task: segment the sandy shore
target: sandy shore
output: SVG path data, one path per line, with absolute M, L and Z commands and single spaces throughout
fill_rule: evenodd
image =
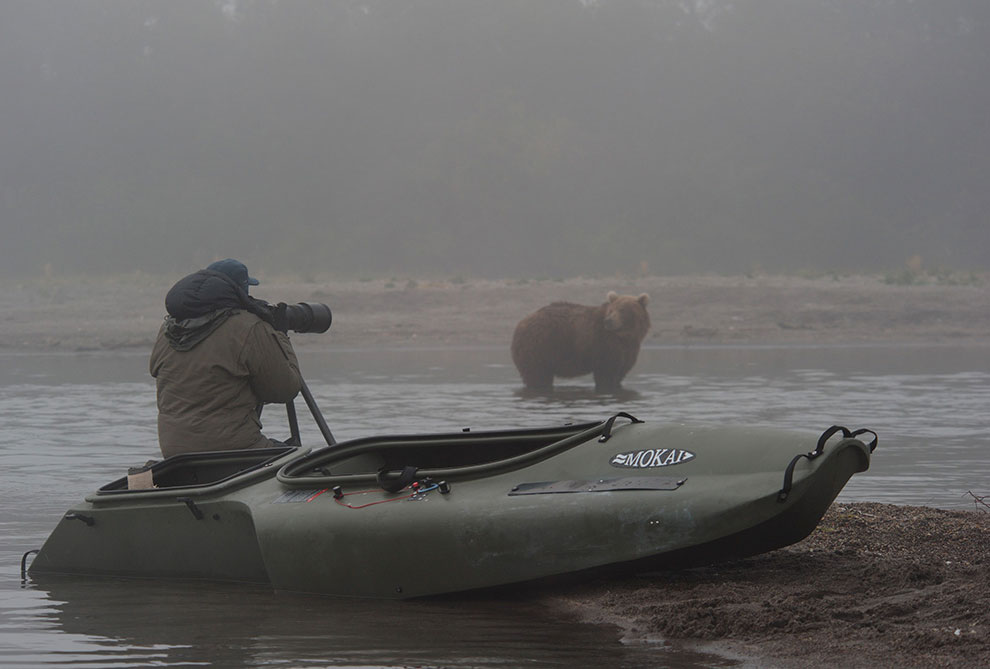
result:
M 808 539 L 786 549 L 729 564 L 563 588 L 539 596 L 552 606 L 565 608 L 583 619 L 621 625 L 629 637 L 660 637 L 673 644 L 695 644 L 748 659 L 747 666 L 810 667 L 990 667 L 990 507 L 975 498 L 973 512 L 871 504 L 835 505 Z M 596 305 L 611 291 L 649 294 L 653 327 L 645 345 L 812 345 L 833 346 L 881 344 L 987 345 L 990 354 L 990 275 L 938 276 L 908 274 L 896 277 L 856 276 L 805 278 L 774 276 L 734 277 L 701 276 L 523 281 L 388 279 L 357 281 L 266 276 L 254 294 L 270 301 L 320 301 L 331 306 L 335 321 L 328 335 L 292 335 L 299 349 L 458 347 L 503 347 L 507 350 L 515 323 L 533 310 L 556 299 Z M 52 277 L 4 282 L 0 297 L 0 351 L 149 350 L 164 313 L 164 294 L 177 278 L 138 274 L 118 277 Z

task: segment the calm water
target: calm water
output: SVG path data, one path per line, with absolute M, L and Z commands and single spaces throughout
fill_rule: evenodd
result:
M 157 456 L 154 391 L 143 354 L 0 355 L 0 483 L 7 503 L 0 519 L 0 666 L 133 666 L 387 666 L 502 667 L 533 666 L 726 666 L 729 662 L 673 649 L 661 642 L 623 641 L 620 629 L 577 624 L 541 608 L 517 594 L 421 602 L 383 603 L 276 595 L 263 588 L 76 578 L 21 584 L 19 562 L 23 552 L 39 547 L 67 507 L 132 466 Z M 622 409 L 646 420 L 746 424 L 823 430 L 833 424 L 873 428 L 881 437 L 870 471 L 853 477 L 838 499 L 973 509 L 971 494 L 990 494 L 988 410 L 990 406 L 990 348 L 732 348 L 646 349 L 626 385 L 636 390 L 623 397 L 596 396 L 587 390 L 590 379 L 569 382 L 553 398 L 525 397 L 505 350 L 299 353 L 305 377 L 338 440 L 378 434 L 551 425 L 568 420 L 595 420 Z M 287 436 L 284 412 L 269 406 L 264 416 L 268 435 Z M 323 440 L 298 401 L 305 443 L 318 447 Z

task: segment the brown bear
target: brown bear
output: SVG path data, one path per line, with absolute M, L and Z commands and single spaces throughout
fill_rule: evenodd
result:
M 554 302 L 523 318 L 516 327 L 511 344 L 512 358 L 527 389 L 539 391 L 552 391 L 554 377 L 573 377 L 593 373 L 597 392 L 612 392 L 620 389 L 622 380 L 636 362 L 641 344 L 651 325 L 646 308 L 649 298 L 645 293 L 637 297 L 609 292 L 605 303 L 598 306 L 588 306 L 565 302 Z

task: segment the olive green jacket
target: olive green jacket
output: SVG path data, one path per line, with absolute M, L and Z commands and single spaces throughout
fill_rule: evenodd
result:
M 181 351 L 174 349 L 166 335 L 167 322 L 160 330 L 150 358 L 150 374 L 156 378 L 157 390 L 159 444 L 164 457 L 189 452 L 265 447 L 271 443 L 262 433 L 258 407 L 264 403 L 285 403 L 294 398 L 302 384 L 297 359 L 288 337 L 257 316 L 246 311 L 237 311 L 228 317 L 205 338 L 188 350 Z

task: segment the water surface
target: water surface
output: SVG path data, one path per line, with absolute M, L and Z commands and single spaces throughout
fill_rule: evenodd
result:
M 66 509 L 131 466 L 157 457 L 154 386 L 146 371 L 147 354 L 93 354 L 0 354 L 0 481 L 7 503 L 0 520 L 0 665 L 98 667 L 131 666 L 388 666 L 501 667 L 534 666 L 723 666 L 732 663 L 675 649 L 658 642 L 623 642 L 621 629 L 576 623 L 534 604 L 521 593 L 395 603 L 277 595 L 264 588 L 233 585 L 58 577 L 22 584 L 18 565 L 23 552 L 39 547 Z M 731 348 L 645 348 L 622 396 L 593 394 L 589 378 L 566 382 L 554 396 L 525 396 L 505 350 L 471 350 L 300 352 L 305 377 L 337 440 L 380 434 L 541 426 L 576 420 L 598 420 L 622 409 L 648 421 L 720 423 L 822 430 L 833 424 L 876 429 L 881 438 L 870 471 L 856 475 L 839 496 L 839 501 L 874 501 L 965 509 L 975 508 L 972 494 L 990 493 L 987 419 L 990 394 L 986 347 Z M 278 438 L 289 434 L 283 410 L 268 406 L 264 415 L 267 433 Z M 322 436 L 297 401 L 306 445 L 321 446 Z

